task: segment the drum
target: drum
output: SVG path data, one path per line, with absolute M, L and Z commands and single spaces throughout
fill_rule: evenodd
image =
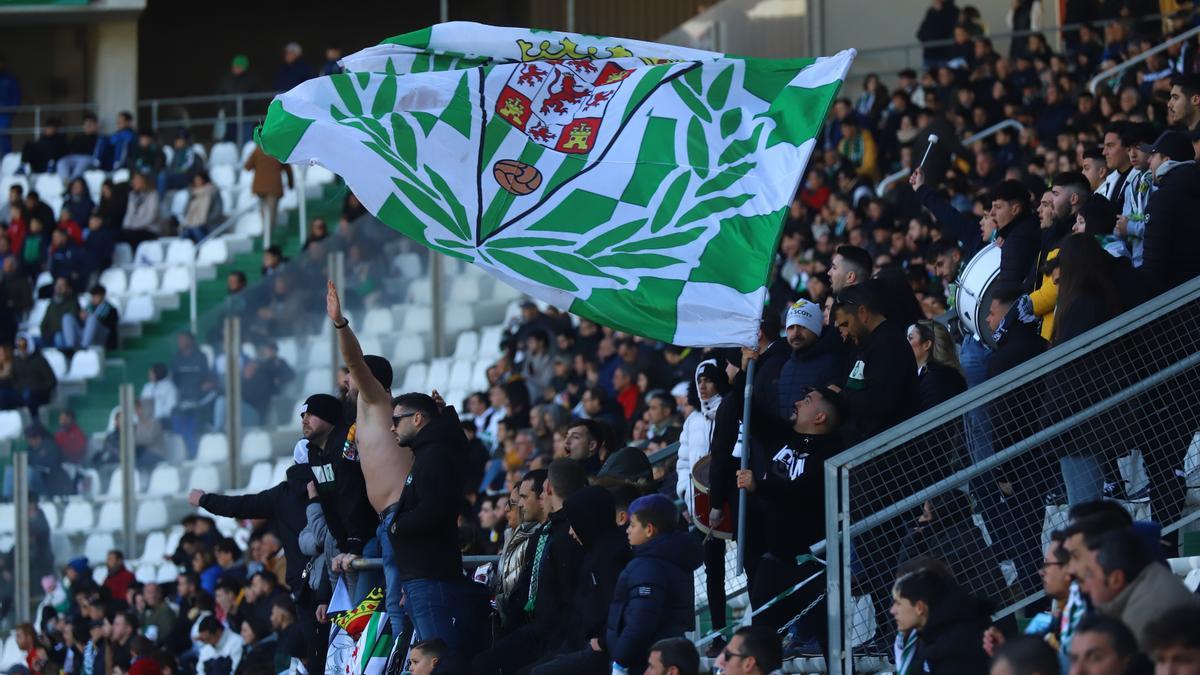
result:
M 976 336 L 987 346 L 994 349 L 996 346 L 986 320 L 990 308 L 1001 261 L 1001 248 L 992 242 L 979 251 L 966 265 L 958 278 L 955 302 L 955 307 L 964 329 L 971 334 Z
M 692 472 L 692 481 L 694 489 L 693 521 L 698 530 L 716 538 L 729 540 L 733 539 L 733 520 L 731 512 L 722 505 L 721 507 L 725 513 L 722 521 L 714 530 L 709 523 L 709 510 L 714 507 L 710 504 L 709 494 L 711 483 L 710 477 L 711 455 L 706 455 L 694 464 Z

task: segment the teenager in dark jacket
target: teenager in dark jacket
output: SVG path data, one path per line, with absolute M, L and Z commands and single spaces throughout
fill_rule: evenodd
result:
M 574 592 L 565 621 L 562 656 L 533 669 L 533 675 L 551 675 L 580 667 L 606 669 L 609 663 L 606 655 L 593 649 L 590 641 L 604 639 L 608 613 L 617 579 L 632 555 L 625 534 L 612 517 L 616 510 L 614 498 L 608 490 L 599 486 L 590 486 L 576 493 L 566 500 L 562 510 L 576 539 L 582 548 L 582 557 Z
M 903 672 L 926 672 L 932 675 L 959 675 L 973 673 L 985 673 L 989 671 L 989 658 L 983 650 L 980 637 L 991 621 L 986 604 L 969 595 L 951 579 L 945 577 L 932 570 L 922 569 L 901 577 L 894 586 L 892 613 L 900 632 L 916 629 L 918 638 L 908 666 Z
M 694 601 L 693 572 L 702 562 L 701 544 L 689 533 L 677 529 L 678 515 L 675 505 L 667 497 L 655 494 L 640 498 L 630 505 L 631 519 L 627 537 L 633 549 L 633 558 L 618 578 L 608 616 L 605 648 L 612 661 L 629 672 L 643 672 L 651 647 L 656 641 L 670 637 L 679 637 L 694 627 Z
M 906 535 L 902 545 L 897 567 L 901 568 L 907 562 L 920 557 L 928 557 L 944 562 L 953 570 L 965 589 L 977 597 L 986 597 L 1007 586 L 994 552 L 983 538 L 981 529 L 973 522 L 971 499 L 965 491 L 954 489 L 927 502 L 921 516 Z
M 988 363 L 988 378 L 994 377 L 1044 352 L 1048 346 L 1047 342 L 1040 336 L 1034 323 L 1026 323 L 1021 320 L 1016 302 L 1019 296 L 1018 291 L 1012 288 L 998 288 L 994 293 L 987 317 L 988 329 L 992 330 L 996 347 Z

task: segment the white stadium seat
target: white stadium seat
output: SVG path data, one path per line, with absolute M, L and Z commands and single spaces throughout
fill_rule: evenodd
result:
M 161 584 L 168 584 L 176 581 L 179 571 L 177 566 L 171 562 L 162 562 L 157 568 L 156 577 L 156 581 Z
M 124 310 L 121 314 L 120 319 L 121 323 L 130 324 L 145 323 L 155 321 L 157 313 L 152 296 L 138 296 L 130 299 L 126 304 Z
M 123 520 L 122 501 L 118 500 L 110 500 L 102 503 L 98 513 L 94 531 L 99 532 L 116 532 L 121 530 L 123 526 Z M 119 481 L 119 475 L 114 480 Z
M 189 196 L 189 192 L 184 189 L 175 191 L 172 195 L 169 208 L 170 212 L 181 224 L 184 220 L 186 213 Z
M 201 245 L 196 258 L 196 264 L 202 266 L 215 266 L 223 264 L 229 261 L 230 255 L 229 249 L 225 238 L 216 238 L 205 242 Z
M 464 360 L 454 360 L 450 369 L 449 376 L 444 386 L 449 390 L 463 390 L 469 387 L 472 374 L 472 362 Z
M 131 296 L 150 295 L 155 294 L 160 286 L 159 270 L 153 267 L 138 267 L 130 276 L 127 288 L 127 294 Z
M 165 534 L 161 531 L 155 531 L 148 534 L 144 543 L 141 555 L 139 559 L 142 563 L 146 564 L 150 563 L 155 564 L 161 563 L 166 552 L 165 543 Z M 153 481 L 150 486 L 153 487 Z
M 164 272 L 161 281 L 161 285 L 158 290 L 162 293 L 167 294 L 180 294 L 190 292 L 191 282 L 191 267 L 182 265 L 167 268 Z
M 240 450 L 240 460 L 243 465 L 254 464 L 258 462 L 270 459 L 273 455 L 270 435 L 266 432 L 261 430 L 253 430 L 246 433 L 243 437 Z
M 216 433 L 205 433 L 200 438 L 195 462 L 199 464 L 224 464 L 228 459 L 228 446 L 225 434 L 218 432 Z
M 101 360 L 99 352 L 95 347 L 77 351 L 72 357 L 69 370 L 63 380 L 67 382 L 81 382 L 98 377 L 101 373 Z
M 16 438 L 22 434 L 23 428 L 20 412 L 15 409 L 10 411 L 0 411 L 0 439 Z
M 272 463 L 268 461 L 261 461 L 256 463 L 252 466 L 248 480 L 242 491 L 248 494 L 260 492 L 272 486 L 271 480 L 272 474 Z
M 11 152 L 4 155 L 0 162 L 0 177 L 7 177 L 13 175 L 20 167 L 22 163 L 20 152 Z M 7 192 L 4 196 L 7 197 Z
M 130 181 L 131 174 L 128 168 L 122 168 L 112 171 L 111 178 L 114 184 L 126 183 Z
M 235 233 L 240 236 L 249 236 L 253 237 L 262 235 L 263 231 L 263 223 L 261 215 L 257 210 L 251 210 L 240 217 L 235 226 Z
M 397 254 L 393 260 L 393 267 L 395 271 L 399 273 L 402 278 L 409 279 L 414 279 L 420 277 L 422 273 L 422 262 L 420 256 L 415 253 L 408 252 Z
M 167 249 L 164 262 L 168 265 L 190 265 L 194 262 L 196 255 L 196 247 L 194 242 L 189 239 L 176 239 L 170 243 Z
M 120 296 L 126 293 L 128 279 L 125 270 L 114 267 L 103 271 L 98 280 L 99 285 L 104 286 L 109 296 Z
M 104 181 L 107 177 L 107 173 L 99 169 L 89 169 L 83 173 L 83 178 L 88 188 L 89 194 L 94 203 L 99 203 L 101 196 L 101 189 Z M 80 223 L 81 228 L 86 224 Z
M 41 351 L 43 357 L 47 362 L 58 380 L 62 380 L 66 377 L 68 366 L 64 354 L 57 349 L 53 348 L 46 348 Z M 51 336 L 43 336 L 43 339 L 52 339 Z
M 65 191 L 65 186 L 58 175 L 49 173 L 37 175 L 33 183 L 33 189 L 38 192 L 43 201 L 63 195 Z
M 432 331 L 432 312 L 431 307 L 424 305 L 414 305 L 409 307 L 405 313 L 401 328 L 401 332 L 406 333 L 427 333 Z
M 404 334 L 398 339 L 395 346 L 392 361 L 394 367 L 425 360 L 426 356 L 425 342 L 417 335 Z
M 491 326 L 483 329 L 480 336 L 479 345 L 479 357 L 498 357 L 500 354 L 500 343 L 503 336 L 503 326 Z
M 0 504 L 0 532 L 5 534 L 14 532 L 15 528 L 15 510 L 13 504 L 9 503 Z
M 118 242 L 114 248 L 112 265 L 115 267 L 119 266 L 123 267 L 132 265 L 134 260 L 133 250 L 129 243 L 123 242 Z
M 440 390 L 448 388 L 448 383 L 452 359 L 448 358 L 438 358 L 431 361 L 429 366 L 429 370 L 427 376 L 426 389 L 432 389 L 436 388 Z M 421 389 L 420 391 L 425 391 L 425 389 Z
M 321 368 L 312 368 L 307 371 L 304 381 L 304 391 L 311 393 L 327 393 L 333 391 L 333 373 L 328 367 Z
M 93 533 L 88 535 L 85 541 L 84 548 L 84 554 L 88 559 L 90 563 L 95 564 L 97 569 L 104 571 L 106 570 L 105 566 L 103 562 L 106 558 L 109 551 L 116 548 L 115 540 L 112 534 L 107 532 L 101 533 Z
M 383 335 L 393 332 L 394 328 L 393 316 L 389 308 L 375 308 L 368 311 L 364 319 L 362 330 L 363 334 L 368 335 Z
M 166 504 L 161 500 L 150 500 L 148 501 L 140 501 L 137 506 L 135 517 L 135 524 L 134 528 L 137 533 L 145 533 L 160 529 L 168 525 L 167 510 Z
M 183 487 L 179 469 L 175 466 L 165 462 L 157 465 L 152 471 L 148 480 L 147 491 L 147 496 L 176 496 L 183 493 Z
M 211 150 L 209 164 L 213 171 L 219 167 L 236 167 L 241 165 L 243 161 L 239 161 L 239 151 L 237 145 L 232 142 L 221 142 L 213 144 Z
M 221 480 L 218 465 L 206 465 L 195 468 L 189 477 L 188 484 L 188 489 L 200 489 L 206 492 L 218 492 L 221 488 Z M 224 469 L 225 465 L 221 463 L 220 469 Z
M 474 359 L 477 355 L 479 351 L 479 334 L 473 330 L 469 330 L 463 332 L 458 335 L 452 356 L 456 359 Z
M 137 264 L 144 265 L 161 265 L 165 257 L 165 248 L 163 242 L 156 240 L 149 240 L 139 243 L 136 249 L 134 258 Z
M 410 391 L 425 392 L 428 380 L 428 366 L 422 362 L 418 362 L 410 365 L 405 373 L 403 391 Z
M 78 500 L 69 500 L 62 514 L 62 521 L 59 528 L 64 534 L 74 534 L 88 532 L 93 528 L 95 522 L 92 504 L 86 501 Z

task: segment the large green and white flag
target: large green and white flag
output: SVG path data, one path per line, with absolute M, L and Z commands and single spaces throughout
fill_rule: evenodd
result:
M 341 175 L 366 208 L 383 222 L 436 251 L 477 264 L 496 277 L 537 298 L 619 330 L 684 346 L 755 345 L 768 273 L 782 224 L 827 112 L 854 57 L 853 50 L 818 59 L 762 60 L 625 39 L 454 22 L 396 37 L 343 59 L 347 73 L 310 80 L 275 98 L 257 138 L 264 150 L 285 163 L 316 162 Z

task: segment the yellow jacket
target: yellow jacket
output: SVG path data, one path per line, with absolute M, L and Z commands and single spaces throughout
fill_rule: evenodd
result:
M 1030 294 L 1034 314 L 1042 319 L 1040 330 L 1040 335 L 1048 341 L 1052 338 L 1058 290 L 1050 275 L 1043 275 L 1040 285 Z M 1046 255 L 1046 262 L 1057 257 L 1060 249 L 1054 248 Z

